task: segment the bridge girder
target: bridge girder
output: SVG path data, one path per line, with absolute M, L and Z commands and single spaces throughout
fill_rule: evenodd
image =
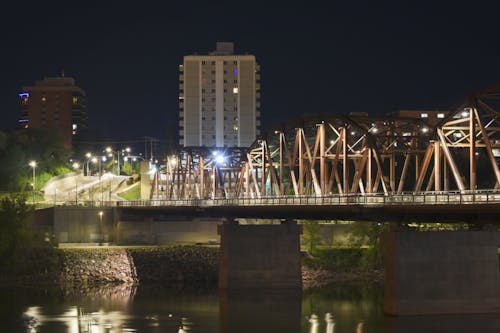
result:
M 500 183 L 500 173 L 495 155 L 500 152 L 499 117 L 500 84 L 473 95 L 435 126 L 431 126 L 422 119 L 390 116 L 385 117 L 351 116 L 314 116 L 303 119 L 298 126 L 281 129 L 258 139 L 249 149 L 233 148 L 219 149 L 216 155 L 213 148 L 187 148 L 168 158 L 165 169 L 155 185 L 157 193 L 162 193 L 168 199 L 222 197 L 258 197 L 291 195 L 296 196 L 326 196 L 334 194 L 365 193 L 382 192 L 387 195 L 391 193 L 458 190 L 462 191 L 498 188 Z M 478 163 L 481 169 L 481 176 L 477 175 Z M 157 191 L 163 185 L 164 192 Z M 225 161 L 219 159 L 222 154 Z

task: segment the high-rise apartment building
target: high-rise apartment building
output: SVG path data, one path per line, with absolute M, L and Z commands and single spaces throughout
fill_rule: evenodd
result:
M 179 96 L 180 106 L 180 145 L 185 147 L 194 146 L 219 147 L 247 147 L 251 145 L 259 134 L 260 122 L 260 70 L 254 55 L 235 55 L 233 43 L 218 42 L 215 51 L 205 55 L 189 55 L 184 57 L 183 63 L 180 67 L 180 92 Z
M 70 147 L 72 143 L 72 137 L 88 127 L 88 119 L 86 107 L 86 96 L 85 91 L 75 85 L 75 79 L 63 75 L 60 77 L 49 77 L 36 81 L 35 86 L 25 86 L 19 95 L 21 102 L 21 113 L 18 122 L 18 127 L 23 128 L 44 128 L 58 130 L 64 141 L 65 147 Z

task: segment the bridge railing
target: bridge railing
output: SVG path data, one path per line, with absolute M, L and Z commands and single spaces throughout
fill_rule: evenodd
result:
M 337 205 L 341 206 L 350 205 L 364 205 L 368 206 L 385 205 L 413 205 L 417 204 L 426 205 L 453 204 L 485 204 L 500 203 L 500 190 L 481 190 L 479 191 L 453 191 L 427 192 L 391 194 L 387 195 L 380 193 L 353 194 L 322 196 L 285 196 L 250 198 L 213 198 L 201 199 L 197 198 L 185 199 L 165 199 L 122 201 L 73 201 L 57 202 L 53 204 L 56 205 L 94 207 L 135 207 L 168 206 L 196 206 L 200 207 L 223 206 L 276 206 L 325 205 Z
M 358 194 L 335 195 L 316 197 L 318 196 L 284 196 L 252 198 L 222 198 L 200 199 L 196 198 L 190 199 L 156 200 L 124 201 L 117 202 L 117 206 L 198 206 L 202 207 L 217 206 L 275 206 L 320 205 L 384 205 L 427 204 L 431 205 L 440 204 L 477 204 L 500 203 L 500 190 L 484 190 L 471 192 L 463 191 L 420 192 L 418 193 L 406 193 L 385 195 L 382 193 Z

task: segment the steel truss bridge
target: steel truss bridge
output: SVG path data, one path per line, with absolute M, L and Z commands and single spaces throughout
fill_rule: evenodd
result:
M 285 200 L 285 204 L 293 205 L 304 200 L 350 201 L 367 204 L 381 200 L 385 203 L 400 204 L 408 200 L 429 200 L 466 203 L 470 200 L 481 201 L 481 193 L 486 193 L 487 202 L 497 201 L 495 194 L 500 185 L 500 172 L 497 159 L 500 154 L 499 119 L 500 84 L 471 95 L 455 110 L 449 113 L 436 124 L 431 125 L 423 118 L 389 116 L 381 117 L 330 115 L 314 116 L 304 119 L 298 124 L 282 128 L 257 140 L 249 149 L 233 148 L 215 149 L 211 148 L 187 148 L 167 157 L 165 168 L 155 175 L 152 186 L 151 199 L 171 205 L 185 200 L 225 199 L 240 204 L 251 204 L 249 199 L 262 200 L 271 203 L 275 200 Z

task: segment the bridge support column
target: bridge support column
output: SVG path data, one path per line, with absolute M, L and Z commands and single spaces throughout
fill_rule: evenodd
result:
M 301 288 L 300 238 L 301 228 L 295 221 L 288 221 L 278 225 L 241 225 L 233 221 L 219 225 L 218 232 L 221 237 L 219 272 L 219 289 L 273 288 Z
M 457 313 L 477 313 L 500 312 L 500 279 L 498 250 L 500 242 L 499 233 L 495 232 L 392 232 L 386 233 L 383 237 L 386 253 L 386 271 L 384 295 L 384 311 L 389 314 L 400 315 L 411 315 Z

